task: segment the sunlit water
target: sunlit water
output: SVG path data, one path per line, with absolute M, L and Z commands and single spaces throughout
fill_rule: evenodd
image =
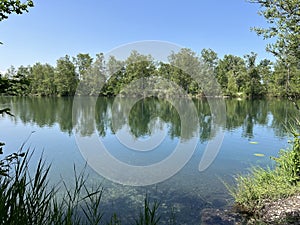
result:
M 87 165 L 85 171 L 88 175 L 87 183 L 90 187 L 101 184 L 104 189 L 102 208 L 106 219 L 110 218 L 113 212 L 117 213 L 124 224 L 133 223 L 143 205 L 144 199 L 147 193 L 151 200 L 158 200 L 163 221 L 167 224 L 168 218 L 175 218 L 178 224 L 199 224 L 201 210 L 205 208 L 223 208 L 230 207 L 232 200 L 222 182 L 232 183 L 235 175 L 247 172 L 250 167 L 258 165 L 264 167 L 273 165 L 270 156 L 276 156 L 279 149 L 289 147 L 287 142 L 290 137 L 284 130 L 284 124 L 288 124 L 296 113 L 294 107 L 290 102 L 282 100 L 260 100 L 250 101 L 226 100 L 226 124 L 213 124 L 208 102 L 204 100 L 194 100 L 199 119 L 198 145 L 192 157 L 180 172 L 163 182 L 153 185 L 142 187 L 135 187 L 118 184 L 105 179 Z M 42 153 L 47 163 L 51 164 L 50 184 L 58 184 L 62 179 L 71 186 L 74 182 L 74 164 L 78 172 L 85 167 L 86 163 L 77 146 L 73 132 L 74 126 L 72 122 L 72 98 L 26 98 L 0 97 L 1 108 L 8 106 L 15 117 L 7 116 L 0 117 L 0 141 L 5 142 L 5 153 L 15 152 L 25 142 L 25 147 L 35 151 L 31 164 L 32 168 Z M 138 102 L 131 108 L 129 118 L 121 118 L 117 128 L 112 129 L 112 109 L 113 99 L 99 98 L 93 114 L 82 110 L 79 124 L 83 121 L 80 132 L 83 137 L 96 133 L 101 141 L 111 150 L 111 154 L 122 161 L 132 165 L 141 165 L 159 162 L 172 153 L 181 136 L 180 118 L 174 107 L 167 101 L 149 98 Z M 123 130 L 131 132 L 133 137 L 141 141 L 147 140 L 159 132 L 165 137 L 157 146 L 154 151 L 141 152 L 130 149 L 116 139 L 115 132 Z M 218 155 L 209 168 L 202 172 L 198 171 L 198 166 L 208 141 L 215 135 L 211 133 L 213 125 L 225 131 L 224 139 Z M 85 123 L 92 118 L 84 118 L 95 114 L 91 124 Z M 192 138 L 196 135 L 192 132 L 183 138 Z M 82 102 L 87 102 L 90 98 L 85 98 Z M 260 157 L 255 154 L 264 154 Z

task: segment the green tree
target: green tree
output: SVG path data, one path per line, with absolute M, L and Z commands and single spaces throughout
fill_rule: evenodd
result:
M 80 87 L 77 92 L 77 94 L 82 95 L 88 95 L 90 94 L 91 84 L 91 79 L 90 74 L 89 72 L 93 61 L 92 57 L 88 54 L 79 53 L 76 57 L 73 57 L 73 62 L 76 68 L 76 70 L 77 76 L 80 82 Z
M 266 39 L 271 38 L 275 38 L 274 43 L 267 45 L 267 50 L 272 53 L 277 57 L 281 64 L 283 64 L 286 69 L 285 74 L 285 91 L 287 96 L 295 95 L 295 91 L 294 89 L 297 84 L 299 78 L 295 78 L 295 74 L 299 74 L 295 70 L 297 66 L 299 71 L 300 53 L 300 0 L 250 0 L 250 2 L 256 3 L 260 4 L 261 8 L 259 12 L 260 15 L 264 16 L 264 17 L 270 26 L 266 28 L 260 28 L 254 27 L 253 29 L 257 34 L 262 36 Z
M 215 69 L 217 67 L 218 63 L 218 56 L 216 52 L 209 48 L 210 49 L 203 49 L 201 52 L 201 58 L 206 64 L 207 62 L 210 67 Z
M 269 60 L 268 59 L 264 59 L 260 61 L 257 67 L 259 73 L 262 81 L 262 92 L 265 94 L 271 95 L 272 97 L 273 88 L 274 90 L 273 74 L 272 67 L 273 63 Z
M 9 95 L 20 96 L 25 96 L 29 94 L 29 88 L 30 82 L 29 77 L 30 71 L 30 67 L 27 67 L 21 66 L 17 69 L 13 66 L 11 66 L 7 71 L 7 72 L 5 75 L 8 80 L 8 85 L 6 91 L 6 93 Z
M 253 30 L 259 35 L 261 35 L 265 38 L 276 38 L 275 43 L 267 45 L 267 50 L 271 52 L 278 57 L 286 57 L 286 55 L 292 56 L 300 60 L 300 4 L 299 0 L 248 0 L 251 2 L 260 4 L 261 8 L 259 12 L 260 15 L 264 16 L 264 17 L 270 26 L 266 28 L 260 28 L 254 27 Z
M 167 92 L 165 93 L 172 96 L 177 95 L 178 95 L 178 90 L 174 87 L 176 86 L 170 85 L 171 84 L 167 81 L 172 81 L 177 84 L 179 85 L 180 84 L 180 80 L 175 78 L 177 77 L 176 73 L 180 73 L 184 72 L 180 70 L 180 69 L 173 66 L 168 63 L 166 63 L 160 62 L 158 67 L 157 76 L 158 74 L 158 79 L 161 78 L 165 79 L 166 82 L 163 82 L 159 84 L 160 86 L 160 90 L 164 90 Z M 195 88 L 198 89 L 198 87 Z M 196 89 L 195 91 L 197 91 Z
M 90 82 L 90 90 L 89 94 L 92 95 L 98 95 L 101 91 L 105 84 L 107 78 L 106 71 L 106 67 L 105 63 L 104 54 L 102 53 L 98 53 L 100 54 L 96 54 L 96 58 L 94 62 L 90 67 L 88 71 Z
M 123 80 L 124 80 L 125 72 L 125 62 L 123 61 L 117 60 L 114 56 L 110 56 L 106 66 L 108 68 L 106 69 L 108 77 L 106 78 L 106 82 L 103 88 L 102 89 L 101 94 L 105 96 L 111 96 L 116 95 L 120 92 Z
M 288 67 L 287 66 L 285 62 L 278 60 L 275 65 L 274 68 L 273 78 L 274 86 L 274 90 L 275 96 L 292 96 L 299 97 L 300 93 L 300 82 L 299 78 L 300 72 L 296 65 L 295 65 Z
M 127 84 L 134 80 L 139 79 L 141 79 L 152 76 L 156 74 L 156 67 L 154 63 L 154 61 L 151 55 L 143 55 L 134 50 L 134 51 L 131 52 L 130 56 L 126 59 L 125 64 L 126 68 L 125 72 L 125 76 L 126 80 L 124 82 Z
M 139 90 L 143 89 L 144 82 L 145 78 L 157 75 L 156 66 L 151 55 L 142 55 L 136 51 L 132 51 L 130 55 L 124 62 L 116 60 L 114 57 L 110 57 L 107 67 L 107 72 L 109 76 L 107 84 L 105 86 L 104 95 L 116 95 L 120 93 L 124 95 L 135 95 L 141 93 L 135 93 Z M 141 79 L 141 82 L 136 82 L 141 84 L 141 86 L 133 87 L 129 89 L 125 87 L 129 84 L 133 85 L 132 81 L 139 80 L 137 79 Z
M 168 57 L 170 64 L 173 67 L 170 67 L 171 71 L 168 75 L 173 82 L 182 87 L 185 91 L 190 92 L 192 89 L 194 93 L 195 91 L 195 87 L 197 83 L 201 81 L 201 78 L 203 78 L 203 73 L 202 75 L 200 69 L 201 65 L 200 58 L 192 50 L 187 48 L 183 48 L 177 53 L 173 53 Z
M 66 56 L 61 58 L 57 60 L 57 64 L 56 66 L 54 80 L 56 87 L 56 91 L 57 95 L 62 96 L 70 96 L 74 95 L 77 87 L 78 79 L 75 69 L 75 66 L 70 59 L 70 58 L 67 54 Z
M 238 89 L 238 87 L 236 83 L 236 78 L 235 80 L 234 74 L 232 70 L 231 70 L 227 72 L 226 75 L 228 81 L 227 84 L 227 88 L 226 95 L 232 96 L 232 97 L 237 95 Z
M 243 90 L 246 95 L 252 97 L 254 97 L 262 95 L 262 89 L 261 78 L 257 67 L 256 66 L 256 62 L 257 54 L 253 52 L 251 52 L 251 53 L 244 56 L 244 57 L 246 60 L 247 75 L 245 77 L 243 83 Z
M 9 80 L 0 73 L 0 93 L 6 94 L 10 84 L 9 85 Z
M 217 79 L 224 93 L 228 92 L 228 81 L 229 83 L 228 76 L 232 76 L 231 81 L 230 79 L 231 84 L 229 85 L 232 85 L 234 80 L 235 82 L 237 87 L 237 91 L 240 92 L 242 91 L 242 88 L 245 82 L 245 79 L 247 75 L 247 71 L 246 66 L 244 59 L 238 56 L 236 56 L 229 54 L 231 55 L 225 55 L 223 59 L 220 60 L 216 69 L 216 73 Z M 231 94 L 235 94 L 231 91 L 230 92 Z
M 36 95 L 47 96 L 51 96 L 56 94 L 56 87 L 54 81 L 54 67 L 48 64 L 45 64 L 37 63 L 31 67 L 31 73 L 30 77 L 31 83 L 31 94 Z
M 76 57 L 73 57 L 73 61 L 78 73 L 78 77 L 80 80 L 84 80 L 87 75 L 87 72 L 90 68 L 92 64 L 93 60 L 93 58 L 88 54 L 79 53 Z

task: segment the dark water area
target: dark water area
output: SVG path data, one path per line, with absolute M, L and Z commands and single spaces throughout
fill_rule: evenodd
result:
M 205 208 L 218 208 L 222 209 L 230 207 L 233 200 L 225 187 L 223 182 L 234 184 L 234 175 L 247 173 L 252 166 L 272 167 L 273 163 L 270 157 L 277 155 L 280 149 L 289 147 L 288 141 L 292 136 L 285 130 L 286 124 L 292 124 L 296 111 L 292 103 L 286 100 L 273 99 L 265 100 L 243 100 L 225 99 L 226 112 L 225 121 L 215 120 L 208 100 L 192 100 L 197 113 L 197 120 L 190 119 L 186 125 L 180 122 L 184 118 L 168 100 L 153 98 L 147 98 L 133 103 L 128 99 L 119 100 L 119 105 L 114 105 L 114 99 L 110 98 L 83 98 L 79 101 L 84 107 L 74 109 L 74 98 L 56 98 L 0 97 L 0 108 L 9 107 L 14 117 L 6 115 L 0 118 L 0 141 L 5 143 L 5 154 L 16 151 L 25 142 L 25 148 L 35 149 L 31 162 L 32 169 L 42 153 L 47 163 L 51 164 L 50 181 L 53 185 L 58 183 L 63 179 L 71 188 L 74 183 L 74 164 L 78 172 L 84 168 L 87 175 L 87 184 L 91 187 L 101 184 L 104 190 L 101 208 L 104 213 L 104 218 L 109 219 L 113 212 L 117 213 L 124 224 L 132 224 L 142 208 L 145 196 L 148 195 L 151 201 L 157 200 L 160 204 L 159 211 L 162 216 L 162 224 L 170 224 L 173 218 L 179 224 L 200 224 L 201 210 Z M 183 147 L 190 148 L 190 140 L 196 140 L 196 144 L 189 160 L 174 176 L 169 177 L 161 182 L 144 186 L 132 186 L 112 181 L 102 174 L 91 164 L 86 162 L 86 156 L 78 144 L 78 137 L 86 138 L 97 136 L 113 157 L 129 165 L 140 166 L 148 166 L 162 161 L 173 153 L 178 143 L 182 143 Z M 199 164 L 204 155 L 208 143 L 218 136 L 218 132 L 222 132 L 224 137 L 216 156 L 208 168 L 203 171 L 199 171 Z M 129 147 L 138 142 L 153 150 L 145 149 L 139 151 Z M 91 144 L 88 148 L 95 151 L 95 158 L 102 156 Z M 96 105 L 88 105 L 92 100 Z M 183 125 L 188 127 L 183 133 Z

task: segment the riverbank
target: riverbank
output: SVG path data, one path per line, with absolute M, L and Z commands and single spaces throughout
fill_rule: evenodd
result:
M 256 224 L 277 225 L 300 225 L 300 192 L 292 196 L 286 198 L 282 198 L 275 200 L 264 200 L 262 204 L 258 207 L 253 215 L 249 215 L 237 212 L 235 208 L 225 210 L 208 208 L 201 211 L 201 225 L 210 225 L 214 224 L 225 225 L 252 225 Z
M 300 224 L 300 143 L 300 135 L 295 129 L 291 128 L 290 130 L 294 137 L 290 148 L 286 150 L 280 150 L 278 158 L 271 157 L 275 162 L 274 168 L 266 168 L 266 169 L 259 167 L 252 168 L 249 174 L 243 175 L 236 176 L 236 187 L 227 187 L 235 200 L 234 207 L 235 211 L 248 217 L 247 222 L 242 224 Z M 300 121 L 296 120 L 298 127 Z M 240 224 L 242 223 L 231 223 L 234 224 Z

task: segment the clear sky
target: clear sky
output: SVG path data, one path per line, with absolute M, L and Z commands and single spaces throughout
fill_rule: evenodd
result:
M 272 55 L 265 51 L 265 47 L 268 42 L 249 30 L 252 26 L 267 26 L 264 18 L 258 15 L 259 5 L 249 3 L 245 0 L 188 0 L 184 1 L 168 0 L 82 0 L 34 0 L 36 6 L 30 9 L 29 13 L 21 15 L 11 15 L 7 20 L 0 22 L 0 41 L 5 44 L 0 46 L 0 71 L 5 71 L 9 66 L 32 65 L 37 62 L 55 64 L 56 60 L 65 55 L 75 56 L 79 53 L 90 53 L 93 58 L 96 53 L 106 52 L 120 45 L 132 42 L 146 40 L 158 40 L 172 42 L 181 46 L 189 48 L 198 53 L 204 48 L 210 48 L 217 52 L 220 58 L 227 54 L 242 56 L 253 51 L 257 53 L 259 59 L 267 58 L 272 59 Z

